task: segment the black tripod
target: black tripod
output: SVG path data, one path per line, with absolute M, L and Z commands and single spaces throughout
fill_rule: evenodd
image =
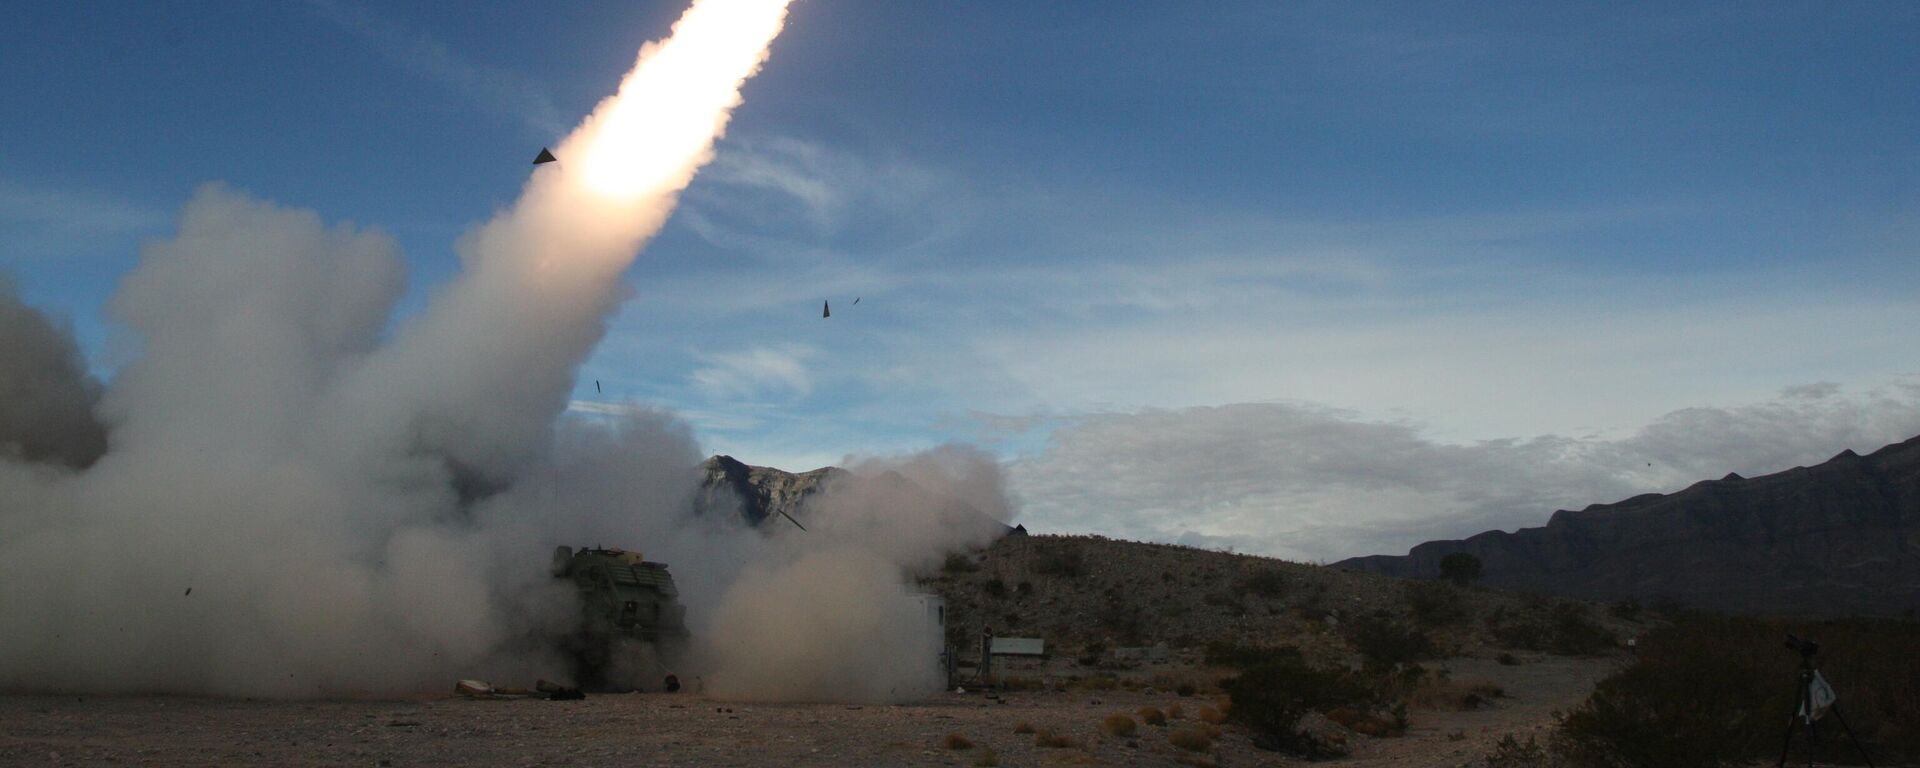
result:
M 1785 767 L 1796 727 L 1804 723 L 1807 737 L 1807 765 L 1812 768 L 1818 743 L 1813 692 L 1816 678 L 1816 669 L 1813 659 L 1819 648 L 1818 643 L 1788 635 L 1786 644 L 1789 649 L 1799 652 L 1802 658 L 1799 674 L 1795 706 L 1789 716 L 1782 749 L 1777 768 Z M 1849 739 L 1860 753 L 1869 768 L 1875 768 L 1872 760 L 1847 723 L 1836 702 L 1829 702 L 1826 709 L 1840 724 Z

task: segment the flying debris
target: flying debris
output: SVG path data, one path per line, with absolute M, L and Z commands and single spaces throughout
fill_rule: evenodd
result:
M 860 302 L 860 297 L 856 297 L 855 302 L 854 300 L 853 304 L 856 305 Z
M 823 300 L 823 308 L 822 319 L 831 317 L 830 308 L 830 303 Z
M 532 162 L 535 165 L 556 162 L 557 158 L 546 148 L 543 148 Z
M 601 384 L 602 383 L 598 380 L 595 381 L 596 390 L 596 394 L 602 394 Z
M 183 595 L 184 596 L 190 596 L 192 591 L 192 587 L 188 587 Z

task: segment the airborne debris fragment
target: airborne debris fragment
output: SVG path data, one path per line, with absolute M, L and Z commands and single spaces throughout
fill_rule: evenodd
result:
M 533 692 L 524 689 L 506 688 L 498 688 L 484 681 L 469 679 L 461 679 L 456 685 L 456 692 L 468 698 L 481 699 L 505 699 L 526 698 L 532 696 Z
M 830 302 L 826 301 L 823 301 L 823 308 L 822 319 L 831 317 L 830 308 Z
M 557 158 L 546 148 L 543 148 L 532 162 L 535 165 L 556 162 Z

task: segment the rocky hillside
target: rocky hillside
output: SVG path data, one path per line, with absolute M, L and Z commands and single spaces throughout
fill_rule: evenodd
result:
M 1650 494 L 1579 510 L 1556 512 L 1544 527 L 1482 533 L 1468 539 L 1422 543 L 1405 555 L 1352 558 L 1334 566 L 1363 572 L 1410 577 L 1438 575 L 1440 559 L 1457 551 L 1473 554 L 1483 562 L 1485 585 L 1592 599 L 1632 598 L 1645 602 L 1671 601 L 1693 606 L 1748 613 L 1806 616 L 1911 616 L 1920 605 L 1920 436 L 1861 456 L 1848 450 L 1821 464 L 1750 479 L 1731 474 L 1719 480 L 1704 481 L 1670 495 Z
M 977 532 L 983 538 L 1011 531 L 1007 526 L 959 498 L 927 489 L 894 470 L 856 473 L 830 466 L 794 474 L 776 468 L 747 465 L 729 456 L 717 455 L 704 462 L 705 479 L 695 501 L 698 514 L 736 514 L 750 526 L 785 525 L 808 527 L 812 503 L 832 492 L 835 498 L 877 509 L 910 511 L 939 525 Z
M 1321 662 L 1358 663 L 1361 643 L 1398 633 L 1422 636 L 1432 644 L 1431 656 L 1493 656 L 1506 650 L 1577 654 L 1604 653 L 1645 628 L 1638 620 L 1592 604 L 1381 576 L 1253 556 L 1085 536 L 1009 535 L 978 552 L 952 555 L 940 572 L 923 579 L 924 586 L 943 595 L 948 602 L 950 639 L 964 649 L 987 626 L 1000 636 L 1041 636 L 1058 655 L 1112 655 L 1122 648 L 1164 645 L 1172 655 L 1200 660 L 1209 646 L 1271 647 L 1292 645 Z
M 705 477 L 696 505 L 701 514 L 736 512 L 750 525 L 760 526 L 770 518 L 777 519 L 784 515 L 797 520 L 805 501 L 823 489 L 829 480 L 846 475 L 846 471 L 835 467 L 824 467 L 802 473 L 792 473 L 769 467 L 750 466 L 727 455 L 716 455 L 704 462 Z

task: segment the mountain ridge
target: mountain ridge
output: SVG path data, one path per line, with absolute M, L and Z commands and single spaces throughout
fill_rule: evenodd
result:
M 1717 480 L 1703 480 L 1671 494 L 1646 493 L 1616 502 L 1554 512 L 1544 526 L 1482 533 L 1465 539 L 1432 541 L 1415 546 L 1405 555 L 1375 555 L 1339 561 L 1333 567 L 1411 578 L 1436 578 L 1441 557 L 1463 551 L 1482 560 L 1485 586 L 1597 600 L 1669 601 L 1688 606 L 1745 613 L 1819 617 L 1850 615 L 1911 616 L 1920 605 L 1920 436 L 1861 455 L 1848 448 L 1821 464 L 1746 479 L 1734 472 Z

